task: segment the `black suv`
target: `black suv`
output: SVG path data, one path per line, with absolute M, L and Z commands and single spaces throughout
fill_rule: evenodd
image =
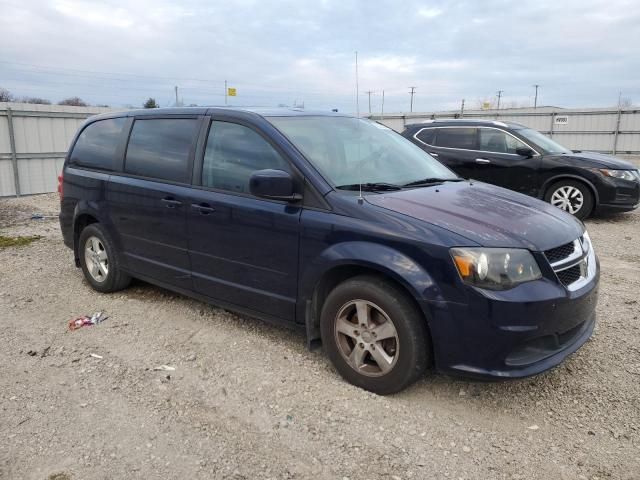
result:
M 486 120 L 440 120 L 408 125 L 402 135 L 439 160 L 464 178 L 471 178 L 543 199 L 583 220 L 593 212 L 606 210 L 627 211 L 637 208 L 640 200 L 640 173 L 631 163 L 603 154 L 592 152 L 571 151 L 537 131 L 516 123 Z

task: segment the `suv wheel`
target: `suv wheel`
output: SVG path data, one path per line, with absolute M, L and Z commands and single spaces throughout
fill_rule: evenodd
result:
M 594 198 L 589 188 L 582 182 L 566 179 L 553 184 L 547 191 L 545 196 L 545 200 L 555 206 L 564 210 L 582 220 L 588 216 L 593 209 L 594 203 Z
M 424 318 L 404 292 L 393 284 L 375 276 L 359 276 L 339 284 L 329 295 L 323 306 L 321 317 L 321 332 L 323 344 L 330 359 L 340 374 L 350 383 L 378 394 L 391 394 L 404 389 L 424 373 L 429 365 L 430 353 L 430 342 Z
M 104 293 L 113 292 L 125 288 L 129 285 L 131 277 L 119 269 L 119 263 L 116 251 L 110 238 L 103 227 L 97 223 L 93 223 L 84 228 L 80 234 L 78 246 L 80 262 L 84 275 L 89 284 L 96 290 Z

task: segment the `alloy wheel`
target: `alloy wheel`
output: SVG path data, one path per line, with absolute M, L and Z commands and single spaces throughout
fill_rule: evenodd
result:
M 95 236 L 90 236 L 85 243 L 85 264 L 88 272 L 94 280 L 101 283 L 106 280 L 109 270 L 109 262 L 106 250 L 100 239 Z
M 352 300 L 341 307 L 336 316 L 334 328 L 336 343 L 341 354 L 352 368 L 363 375 L 374 377 L 384 375 L 391 371 L 397 362 L 399 350 L 399 338 L 395 326 L 387 314 L 378 306 L 371 302 L 364 300 Z
M 581 209 L 584 203 L 584 197 L 581 191 L 577 188 L 573 186 L 562 186 L 554 191 L 549 202 L 553 205 L 574 215 Z

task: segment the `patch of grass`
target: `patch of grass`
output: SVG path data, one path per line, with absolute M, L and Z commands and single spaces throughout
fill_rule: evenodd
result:
M 0 235 L 0 248 L 4 248 L 18 246 L 25 246 L 30 244 L 35 241 L 40 239 L 41 237 L 37 235 L 33 236 L 27 236 L 9 237 Z

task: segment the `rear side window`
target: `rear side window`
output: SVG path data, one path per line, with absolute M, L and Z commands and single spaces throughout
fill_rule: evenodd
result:
M 422 130 L 416 135 L 418 139 L 426 144 L 430 145 L 434 145 L 435 136 L 436 130 L 435 128 L 426 128 Z
M 80 135 L 75 145 L 71 154 L 70 163 L 76 165 L 94 168 L 104 170 L 114 170 L 114 159 L 115 153 L 121 139 L 121 133 L 127 118 L 117 118 L 97 121 L 87 126 Z
M 125 172 L 143 176 L 183 183 L 189 183 L 191 173 L 189 169 L 189 156 L 197 133 L 198 119 L 144 119 L 135 121 L 131 132 L 125 160 Z
M 436 145 L 442 147 L 473 150 L 476 149 L 476 128 L 438 128 L 436 139 Z
M 258 170 L 267 169 L 276 169 L 290 172 L 289 164 L 263 137 L 253 130 L 243 125 L 228 122 L 212 121 L 207 142 L 203 164 L 202 179 L 202 186 L 244 193 L 249 193 L 249 180 L 252 173 Z

